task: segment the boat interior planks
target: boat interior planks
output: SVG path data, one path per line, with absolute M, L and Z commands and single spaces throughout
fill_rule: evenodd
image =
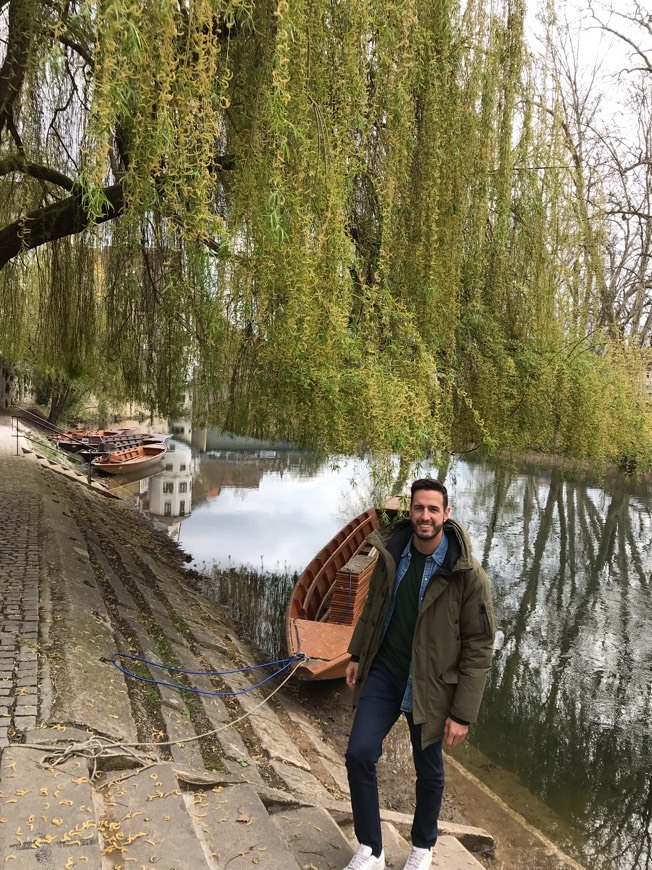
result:
M 297 666 L 296 675 L 307 679 L 329 679 L 343 677 L 351 656 L 346 652 L 353 633 L 353 626 L 344 624 L 321 623 L 310 620 L 297 619 L 293 623 L 293 630 L 296 634 L 296 651 L 301 651 L 310 657 L 310 662 Z

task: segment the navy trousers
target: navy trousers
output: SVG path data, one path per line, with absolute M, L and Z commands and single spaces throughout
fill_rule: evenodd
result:
M 372 665 L 367 679 L 362 689 L 355 715 L 346 755 L 346 764 L 350 789 L 355 833 L 359 843 L 369 846 L 376 857 L 382 852 L 382 838 L 376 770 L 376 765 L 381 755 L 383 741 L 401 714 L 401 706 L 406 684 L 382 664 L 376 661 Z M 444 773 L 441 740 L 423 750 L 421 746 L 421 725 L 415 725 L 411 713 L 405 713 L 411 738 L 416 777 L 416 803 L 411 835 L 412 845 L 421 848 L 431 848 L 436 843 L 438 832 L 438 820 L 444 789 Z

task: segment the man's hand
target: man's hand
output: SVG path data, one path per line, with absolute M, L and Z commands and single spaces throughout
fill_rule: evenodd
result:
M 462 743 L 468 733 L 469 729 L 469 725 L 463 725 L 449 718 L 446 719 L 444 738 L 446 746 L 456 746 Z M 347 672 L 347 682 L 348 680 L 348 670 Z
M 347 666 L 345 674 L 346 683 L 349 688 L 354 689 L 357 681 L 359 664 L 358 662 L 351 661 Z

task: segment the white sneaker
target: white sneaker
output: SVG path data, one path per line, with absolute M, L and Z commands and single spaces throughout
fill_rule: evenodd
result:
M 411 851 L 403 870 L 430 870 L 432 862 L 432 849 L 419 848 L 412 845 Z
M 360 845 L 350 861 L 343 870 L 385 870 L 385 861 L 384 850 L 378 858 L 373 855 L 371 847 L 364 845 Z

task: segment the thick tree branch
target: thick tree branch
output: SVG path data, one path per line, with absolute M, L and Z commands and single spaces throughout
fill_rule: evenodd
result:
M 89 46 L 92 44 L 92 36 L 84 31 L 84 29 L 76 19 L 66 16 L 65 21 L 66 31 L 61 33 L 58 38 L 62 44 L 68 47 L 79 55 L 92 71 L 95 67 L 95 63 L 92 51 Z
M 122 213 L 124 206 L 124 193 L 121 185 L 117 184 L 103 189 L 107 200 L 101 214 L 93 220 L 83 205 L 82 192 L 77 192 L 66 199 L 34 211 L 0 230 L 0 269 L 21 252 L 33 249 L 49 242 L 84 231 L 92 225 L 114 219 Z
M 71 190 L 72 196 L 36 210 L 0 230 L 0 269 L 21 252 L 31 250 L 49 242 L 84 231 L 94 224 L 102 223 L 119 217 L 124 209 L 124 191 L 120 183 L 103 188 L 107 200 L 101 214 L 92 219 L 83 205 L 83 194 L 71 180 L 49 168 L 31 164 L 23 164 L 21 171 L 28 165 L 33 167 L 32 177 L 40 177 Z M 221 171 L 235 168 L 235 159 L 233 155 L 216 155 L 216 167 Z M 13 156 L 0 162 L 0 175 L 17 170 L 18 166 L 8 167 L 3 174 L 2 167 L 14 160 Z M 219 245 L 206 241 L 207 246 L 214 252 L 221 251 Z M 65 187 L 69 182 L 70 188 Z
M 647 221 L 652 219 L 652 214 L 642 211 L 634 209 L 619 207 L 614 207 L 616 208 L 606 210 L 604 214 L 618 216 L 624 219 L 627 217 L 636 217 L 641 219 Z

